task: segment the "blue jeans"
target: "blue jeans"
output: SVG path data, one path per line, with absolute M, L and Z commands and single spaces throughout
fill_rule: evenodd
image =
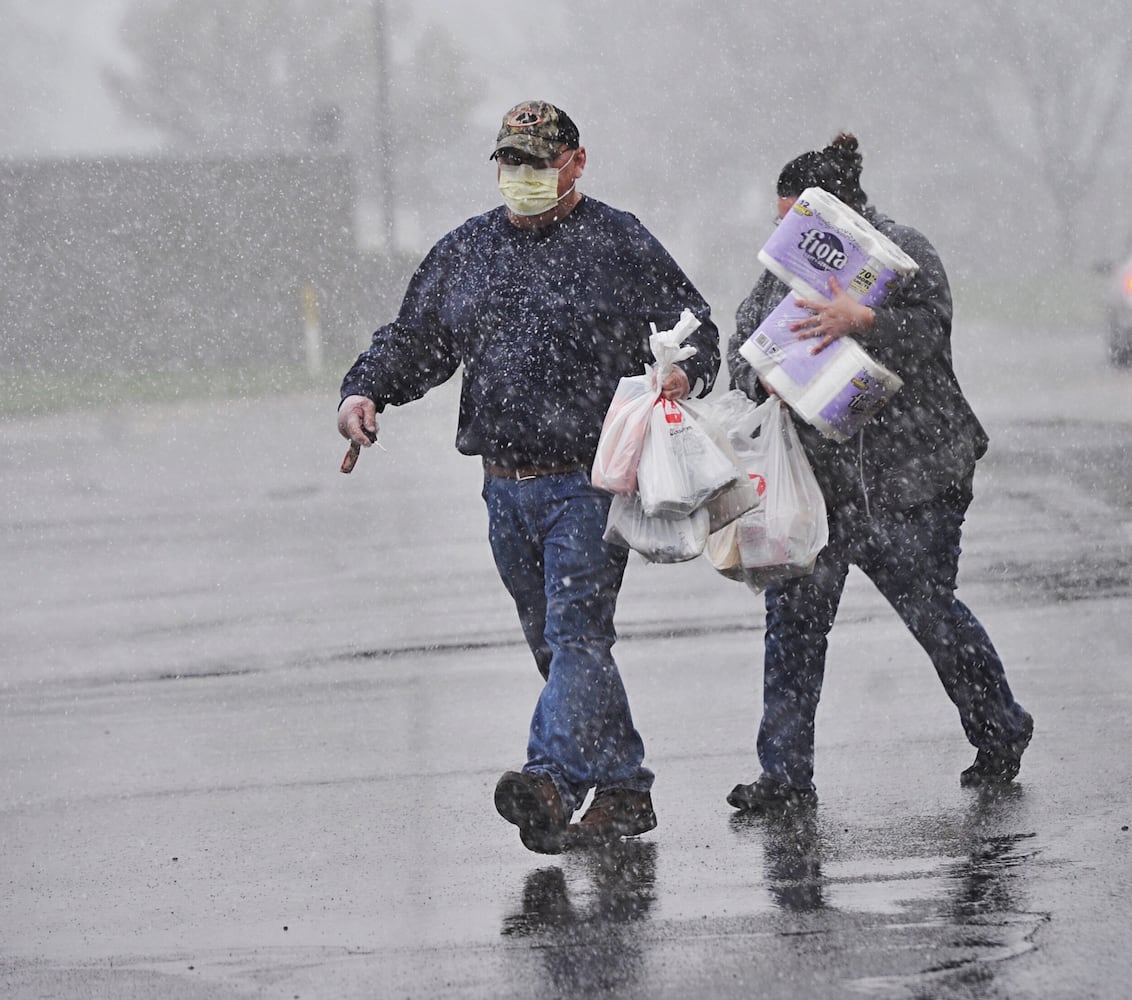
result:
M 591 787 L 650 790 L 655 775 L 643 766 L 644 746 L 632 720 L 627 695 L 611 651 L 616 638 L 613 617 L 629 550 L 602 541 L 611 497 L 593 488 L 585 471 L 518 481 L 485 474 L 483 496 L 488 510 L 490 543 L 500 577 L 516 604 L 523 631 L 545 682 L 532 717 L 525 770 L 550 774 L 569 812 L 579 805 Z
M 828 634 L 833 624 L 850 564 L 855 564 L 872 580 L 928 655 L 959 716 L 969 743 L 980 749 L 993 750 L 1007 743 L 1022 730 L 1023 710 L 1011 693 L 1001 660 L 983 626 L 955 595 L 962 525 L 971 497 L 969 480 L 926 503 L 907 510 L 867 512 L 851 505 L 829 511 L 830 542 L 818 557 L 812 574 L 767 587 L 763 715 L 756 743 L 760 762 L 765 775 L 794 787 L 813 788 L 814 722 L 824 674 Z

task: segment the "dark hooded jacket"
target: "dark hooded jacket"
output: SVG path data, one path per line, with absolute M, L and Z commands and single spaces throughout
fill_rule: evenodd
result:
M 795 416 L 797 430 L 830 507 L 854 502 L 868 508 L 904 509 L 929 500 L 971 477 L 976 460 L 985 453 L 989 439 L 962 392 L 953 369 L 951 347 L 952 300 L 946 274 L 936 250 L 918 230 L 898 225 L 868 205 L 862 213 L 879 231 L 899 245 L 920 266 L 916 274 L 876 310 L 875 329 L 857 340 L 870 356 L 901 377 L 904 384 L 891 401 L 848 442 L 835 443 Z M 790 289 L 767 270 L 737 311 L 736 331 L 727 348 L 731 385 L 761 402 L 767 395 L 739 348 Z

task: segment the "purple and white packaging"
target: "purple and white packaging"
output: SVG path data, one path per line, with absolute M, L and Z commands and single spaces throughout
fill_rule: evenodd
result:
M 852 338 L 840 337 L 817 354 L 811 353 L 817 341 L 811 339 L 801 340 L 790 328 L 792 324 L 811 315 L 810 311 L 795 304 L 796 295 L 788 294 L 740 348 L 740 352 L 751 364 L 762 380 L 777 393 L 790 408 L 825 436 L 838 441 L 848 440 L 890 400 L 903 384 L 899 377 L 875 361 Z
M 777 392 L 788 406 L 824 435 L 838 441 L 848 440 L 887 403 L 903 384 L 899 377 L 871 358 L 852 338 L 842 337 L 813 355 L 814 339 L 800 340 L 790 326 L 812 315 L 811 311 L 795 304 L 797 297 L 829 300 L 828 278 L 835 275 L 844 291 L 865 305 L 877 305 L 919 267 L 906 253 L 840 200 L 817 187 L 804 191 L 760 251 L 758 259 L 792 289 L 739 349 L 765 383 Z
M 850 296 L 867 305 L 877 305 L 894 289 L 918 269 L 918 265 L 898 246 L 842 201 L 820 187 L 805 189 L 779 223 L 758 254 L 761 263 L 797 292 L 806 297 L 829 298 L 829 278 L 833 276 Z

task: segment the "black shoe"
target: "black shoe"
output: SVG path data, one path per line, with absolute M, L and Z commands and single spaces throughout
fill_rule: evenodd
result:
M 797 808 L 803 806 L 817 804 L 817 793 L 812 789 L 796 788 L 774 780 L 764 775 L 751 784 L 738 784 L 727 797 L 727 802 L 739 811 L 760 812 Z
M 567 817 L 557 788 L 549 774 L 508 771 L 503 774 L 497 783 L 494 795 L 496 809 L 502 817 L 519 828 L 520 841 L 531 851 L 544 854 L 557 854 L 564 850 L 567 832 Z
M 1028 713 L 1024 713 L 1022 730 L 1019 735 L 1003 747 L 992 751 L 979 750 L 974 763 L 960 774 L 960 784 L 964 787 L 975 787 L 989 785 L 1003 785 L 1011 783 L 1019 772 L 1022 756 L 1032 739 L 1033 727 L 1033 719 Z
M 571 825 L 570 830 L 577 841 L 584 844 L 605 844 L 617 841 L 624 837 L 634 837 L 654 829 L 657 823 L 650 792 L 612 788 L 597 792 L 591 804 L 577 824 Z

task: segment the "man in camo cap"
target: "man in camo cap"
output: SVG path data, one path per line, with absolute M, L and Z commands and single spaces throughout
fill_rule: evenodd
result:
M 634 217 L 577 191 L 587 159 L 577 126 L 563 110 L 545 101 L 524 101 L 505 113 L 491 154 L 503 205 L 469 220 L 435 244 L 412 278 L 396 319 L 377 330 L 342 382 L 338 427 L 354 453 L 375 441 L 378 411 L 416 399 L 463 368 L 456 446 L 482 460 L 490 542 L 500 577 L 516 605 L 524 635 L 544 682 L 531 722 L 524 767 L 503 774 L 495 789 L 495 806 L 532 852 L 549 853 L 646 833 L 656 825 L 650 791 L 653 781 L 613 654 L 615 606 L 629 551 L 603 540 L 611 497 L 591 486 L 589 475 L 604 417 L 621 376 L 640 374 L 651 359 L 650 324 L 671 330 L 688 308 L 702 324 L 685 342 L 697 350 L 657 388 L 666 399 L 709 392 L 719 365 L 718 334 L 706 302 L 658 241 Z M 569 822 L 592 790 L 595 798 L 578 823 Z

